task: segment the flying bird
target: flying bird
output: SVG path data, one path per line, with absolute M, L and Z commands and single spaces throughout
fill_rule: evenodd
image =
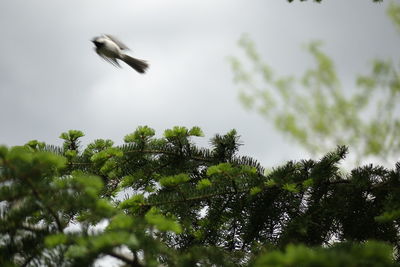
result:
M 145 72 L 149 66 L 146 61 L 134 58 L 126 54 L 125 51 L 130 49 L 126 45 L 113 36 L 108 34 L 104 34 L 104 35 L 96 37 L 91 40 L 94 44 L 96 53 L 101 57 L 110 63 L 120 68 L 119 60 L 123 61 L 135 70 L 140 73 L 145 73 Z

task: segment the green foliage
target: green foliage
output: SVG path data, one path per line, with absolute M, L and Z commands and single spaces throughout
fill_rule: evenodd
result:
M 234 169 L 231 165 L 232 164 L 226 163 L 220 163 L 220 164 L 213 166 L 209 167 L 207 171 L 207 175 L 210 176 L 217 174 L 227 174 L 231 173 Z
M 374 2 L 381 2 L 384 0 L 371 0 Z M 314 0 L 314 2 L 318 2 L 319 3 L 323 1 L 321 0 Z M 290 3 L 294 1 L 295 0 L 286 0 Z M 303 2 L 308 0 L 300 0 L 300 2 Z
M 88 158 L 91 158 L 93 155 L 112 147 L 114 143 L 112 140 L 108 140 L 98 139 L 91 143 L 90 143 L 84 151 L 84 155 Z
M 239 137 L 237 134 L 236 130 L 233 129 L 225 135 L 221 136 L 217 134 L 214 138 L 211 139 L 211 144 L 214 148 L 214 156 L 222 161 L 226 161 L 229 160 L 234 156 L 238 149 L 241 144 L 239 142 Z
M 396 220 L 400 218 L 400 210 L 392 210 L 394 211 L 389 211 L 385 212 L 381 215 L 374 218 L 379 222 L 383 222 L 392 221 Z
M 45 144 L 44 142 L 40 142 L 36 140 L 32 140 L 30 141 L 26 144 L 24 145 L 32 149 L 33 150 L 41 150 L 45 148 Z
M 282 188 L 285 190 L 290 191 L 288 192 L 298 193 L 298 190 L 296 184 L 291 183 L 288 183 L 284 184 Z
M 212 186 L 212 182 L 209 179 L 205 178 L 206 179 L 201 179 L 197 184 L 196 188 L 200 190 L 208 187 Z
M 154 225 L 158 230 L 163 231 L 171 231 L 178 234 L 182 232 L 182 229 L 180 225 L 175 220 L 167 218 L 163 215 L 161 214 L 159 210 L 153 207 L 146 213 L 145 218 L 147 222 L 151 225 Z
M 70 130 L 67 132 L 65 132 L 60 135 L 60 138 L 64 140 L 64 142 L 63 146 L 65 150 L 77 150 L 79 146 L 78 138 L 79 140 L 79 138 L 84 136 L 83 132 L 82 132 L 78 130 Z
M 389 8 L 387 9 L 387 13 L 388 15 L 391 19 L 395 27 L 400 31 L 400 5 L 396 4 L 394 1 L 389 4 Z
M 369 241 L 363 244 L 352 244 L 348 243 L 338 244 L 328 248 L 319 248 L 315 249 L 309 248 L 303 245 L 288 245 L 284 252 L 278 251 L 274 251 L 270 253 L 266 253 L 258 259 L 254 265 L 256 267 L 264 267 L 307 266 L 332 267 L 351 266 L 358 267 L 373 266 L 399 266 L 393 263 L 392 258 L 392 251 L 391 247 L 383 243 Z
M 176 186 L 180 184 L 184 183 L 190 180 L 190 179 L 187 174 L 177 174 L 179 175 L 170 176 L 161 178 L 159 181 L 160 185 L 164 187 Z
M 303 181 L 302 185 L 307 188 L 307 187 L 311 187 L 314 183 L 312 178 L 310 178 L 308 179 L 304 181 Z
M 204 135 L 203 134 L 200 128 L 196 126 L 192 128 L 189 130 L 185 127 L 174 126 L 173 129 L 169 129 L 165 130 L 164 135 L 167 140 L 174 140 L 178 141 L 182 144 L 184 144 L 187 142 L 187 138 L 191 136 L 195 136 L 199 137 Z
M 189 135 L 192 136 L 203 137 L 204 135 L 204 134 L 201 129 L 200 127 L 194 126 L 196 127 L 192 127 L 189 131 Z
M 340 172 L 338 166 L 347 153 L 347 147 L 339 147 L 318 160 L 307 160 L 287 163 L 266 172 L 254 159 L 237 155 L 240 142 L 237 133 L 233 130 L 224 135 L 217 135 L 211 139 L 211 149 L 197 148 L 190 139 L 201 135 L 200 128 L 175 127 L 166 131 L 164 137 L 156 138 L 153 130 L 145 125 L 124 139 L 129 143 L 117 147 L 111 140 L 96 140 L 84 149 L 76 145 L 83 134 L 76 130 L 62 136 L 70 143 L 59 148 L 32 141 L 28 145 L 13 147 L 0 146 L 0 262 L 2 266 L 89 266 L 106 255 L 119 259 L 129 266 L 365 266 L 369 264 L 385 266 L 397 266 L 398 255 L 390 252 L 400 249 L 399 216 L 400 198 L 398 192 L 400 185 L 400 164 L 392 170 L 377 166 L 364 166 L 347 173 Z M 326 247 L 333 240 L 339 244 Z M 73 158 L 66 151 L 75 151 Z M 75 149 L 71 150 L 71 142 L 75 144 Z
M 134 219 L 131 217 L 125 214 L 119 214 L 115 216 L 114 216 L 107 227 L 107 231 L 113 230 L 117 230 L 122 229 L 120 230 L 127 229 L 134 227 Z
M 155 134 L 155 131 L 151 128 L 147 126 L 140 126 L 134 133 L 127 135 L 124 137 L 124 141 L 127 143 L 135 143 L 143 145 L 147 143 Z
M 266 185 L 264 186 L 271 187 L 276 185 L 276 182 L 272 179 L 267 180 L 264 184 Z
M 67 243 L 67 237 L 66 235 L 59 233 L 61 234 L 48 235 L 45 239 L 44 241 L 46 246 L 52 248 L 53 248 L 59 245 L 62 245 Z
M 279 76 L 261 59 L 253 42 L 245 35 L 239 41 L 239 45 L 252 65 L 252 69 L 246 69 L 241 61 L 235 57 L 230 58 L 235 82 L 239 84 L 239 97 L 244 107 L 248 109 L 254 109 L 269 121 L 274 123 L 275 128 L 303 146 L 313 155 L 322 155 L 337 145 L 348 145 L 358 161 L 371 155 L 387 163 L 398 156 L 400 151 L 400 120 L 397 113 L 400 107 L 400 77 L 398 69 L 399 65 L 395 64 L 390 60 L 376 60 L 372 63 L 371 72 L 366 75 L 360 75 L 357 79 L 357 88 L 351 90 L 342 88 L 332 59 L 322 51 L 321 42 L 312 42 L 305 47 L 314 60 L 315 66 L 305 71 L 300 77 L 290 76 Z M 393 2 L 389 5 L 388 13 L 396 27 L 400 28 L 400 6 Z
M 250 189 L 250 193 L 251 195 L 255 195 L 261 192 L 263 190 L 261 188 L 256 186 L 257 187 L 254 187 Z
M 141 194 L 136 194 L 138 195 L 134 195 L 128 199 L 127 199 L 123 201 L 119 204 L 119 207 L 123 209 L 127 209 L 129 208 L 133 209 L 133 211 L 139 208 L 140 208 L 140 206 L 144 204 L 144 200 L 145 200 L 144 196 Z

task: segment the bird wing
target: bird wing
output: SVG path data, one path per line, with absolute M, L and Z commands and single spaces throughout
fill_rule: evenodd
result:
M 121 67 L 117 60 L 115 59 L 117 58 L 112 58 L 108 57 L 101 53 L 97 50 L 96 49 L 96 53 L 102 58 L 106 61 L 117 67 Z
M 129 48 L 123 43 L 115 37 L 109 34 L 104 34 L 105 38 L 106 37 L 118 45 L 121 50 L 129 50 Z

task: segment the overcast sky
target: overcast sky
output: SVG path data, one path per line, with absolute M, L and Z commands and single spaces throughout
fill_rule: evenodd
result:
M 207 136 L 200 143 L 206 146 L 208 139 L 217 133 L 224 133 L 233 128 L 237 129 L 244 144 L 240 153 L 254 157 L 268 167 L 287 159 L 297 159 L 306 156 L 302 151 L 280 135 L 260 115 L 245 111 L 239 102 L 227 57 L 232 55 L 240 56 L 242 51 L 237 47 L 237 40 L 246 32 L 256 43 L 264 59 L 280 73 L 300 73 L 313 62 L 301 46 L 311 40 L 324 40 L 324 50 L 334 58 L 343 85 L 352 89 L 356 74 L 366 73 L 373 57 L 398 58 L 400 39 L 385 13 L 388 2 L 376 4 L 369 0 L 326 0 L 319 4 L 309 1 L 290 4 L 283 0 L 268 1 L 262 0 L 212 0 L 81 1 L 59 1 L 51 0 L 31 1 L 14 0 L 0 2 L 0 144 L 17 145 L 35 139 L 58 145 L 62 143 L 58 136 L 69 129 L 80 129 L 86 134 L 83 140 L 86 144 L 98 138 L 110 138 L 120 145 L 124 136 L 140 125 L 147 125 L 155 129 L 160 137 L 164 129 L 179 125 L 188 127 L 200 126 Z M 94 51 L 90 38 L 103 33 L 114 34 L 131 48 L 131 55 L 149 61 L 149 72 L 141 76 L 124 64 L 121 70 L 100 59 Z

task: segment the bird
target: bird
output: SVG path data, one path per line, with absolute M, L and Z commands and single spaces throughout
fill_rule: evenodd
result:
M 94 43 L 96 53 L 101 57 L 110 63 L 118 67 L 121 67 L 118 61 L 119 60 L 124 62 L 138 72 L 142 74 L 145 73 L 149 65 L 145 60 L 138 59 L 130 56 L 125 53 L 126 50 L 129 50 L 129 48 L 115 37 L 109 34 L 103 34 L 103 35 L 95 37 L 90 41 Z

